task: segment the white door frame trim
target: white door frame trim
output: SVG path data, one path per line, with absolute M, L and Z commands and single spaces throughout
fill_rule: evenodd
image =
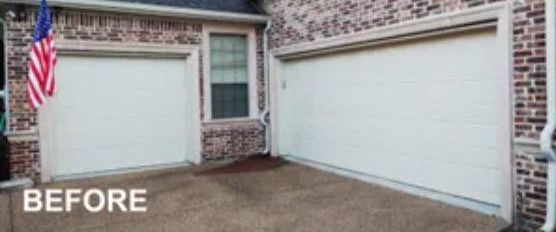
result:
M 499 66 L 503 76 L 507 77 L 503 92 L 505 101 L 501 105 L 505 108 L 500 110 L 500 116 L 501 124 L 508 126 L 503 128 L 503 135 L 500 139 L 500 144 L 506 144 L 500 152 L 502 193 L 501 217 L 508 222 L 514 222 L 514 192 L 513 155 L 512 98 L 511 83 L 512 77 L 511 34 L 512 28 L 511 7 L 510 3 L 502 2 L 465 10 L 437 15 L 362 32 L 309 42 L 304 42 L 294 45 L 286 46 L 273 50 L 270 60 L 270 79 L 272 138 L 272 149 L 271 154 L 274 156 L 287 155 L 289 154 L 281 154 L 277 146 L 279 134 L 278 115 L 278 92 L 281 82 L 280 78 L 283 62 L 288 60 L 359 48 L 376 46 L 414 39 L 488 27 L 495 27 L 501 54 Z
M 58 54 L 69 54 L 93 56 L 152 57 L 160 57 L 183 58 L 187 65 L 187 78 L 191 78 L 188 89 L 191 93 L 187 100 L 190 106 L 191 122 L 188 124 L 192 134 L 188 136 L 187 147 L 189 161 L 197 164 L 201 162 L 201 131 L 199 78 L 200 74 L 199 59 L 199 50 L 198 46 L 184 45 L 159 45 L 135 43 L 109 42 L 96 42 L 66 41 L 62 40 L 57 42 Z M 52 109 L 48 107 L 48 102 L 38 110 L 38 119 L 41 179 L 43 183 L 52 182 L 55 175 L 54 164 L 54 155 L 53 147 L 54 141 L 52 127 Z

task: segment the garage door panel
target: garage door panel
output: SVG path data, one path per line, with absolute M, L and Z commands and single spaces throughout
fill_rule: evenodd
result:
M 59 58 L 58 72 L 59 92 L 53 100 L 53 131 L 56 175 L 69 175 L 126 168 L 183 162 L 186 158 L 186 146 L 189 136 L 188 125 L 190 116 L 187 103 L 188 93 L 185 59 L 171 58 L 94 57 L 64 55 Z
M 492 183 L 498 183 L 500 179 L 500 171 L 497 169 L 477 167 L 478 166 L 462 165 L 455 163 L 447 163 L 434 159 L 426 159 L 420 162 L 421 172 L 424 171 L 426 175 L 421 176 L 421 186 L 426 186 L 431 183 L 435 184 L 437 189 L 450 189 L 448 192 L 455 195 L 462 195 L 474 199 L 497 204 L 501 203 L 498 199 L 501 193 L 499 190 L 499 186 Z
M 67 149 L 83 148 L 92 149 L 103 146 L 137 141 L 140 140 L 172 140 L 175 138 L 183 138 L 186 127 L 185 123 L 181 123 L 182 119 L 178 121 L 174 120 L 170 121 L 154 121 L 129 119 L 125 121 L 105 121 L 93 123 L 79 122 L 64 123 L 64 128 L 56 136 L 60 138 L 65 138 L 64 142 L 58 144 L 57 148 L 62 150 Z M 91 131 L 105 131 L 111 133 L 105 133 L 101 136 Z
M 95 97 L 89 98 L 77 98 L 65 97 L 68 96 L 75 96 L 89 91 L 73 91 L 66 94 L 60 94 L 59 99 L 62 99 L 57 103 L 61 107 L 73 107 L 83 105 L 85 104 L 93 106 L 118 107 L 132 106 L 136 107 L 140 106 L 151 107 L 171 107 L 161 103 L 166 103 L 169 99 L 180 99 L 185 100 L 185 94 L 183 91 L 183 85 L 182 88 L 176 89 L 161 89 L 139 90 L 126 90 L 126 92 L 118 95 L 113 94 L 114 89 L 119 89 L 115 87 L 111 91 L 107 90 L 101 91 L 95 91 Z M 140 102 L 143 104 L 129 104 L 135 102 Z M 157 93 L 157 95 L 151 95 L 151 93 Z
M 305 62 L 300 62 L 293 68 L 311 65 L 316 69 L 311 71 L 306 70 L 302 72 L 308 75 L 324 72 L 331 74 L 327 78 L 334 76 L 367 77 L 371 74 L 373 80 L 385 82 L 429 81 L 444 80 L 468 80 L 481 79 L 485 77 L 499 79 L 496 70 L 492 70 L 489 62 L 485 63 L 482 59 L 497 59 L 496 54 L 492 54 L 490 48 L 479 52 L 476 47 L 492 47 L 496 42 L 496 38 L 489 33 L 483 33 L 467 36 L 463 36 L 461 40 L 448 39 L 444 38 L 430 39 L 423 41 L 397 44 L 374 49 L 375 53 L 373 57 L 369 57 L 365 51 L 346 53 L 334 55 L 334 60 L 326 59 L 331 56 L 313 58 L 312 62 L 317 60 L 320 64 Z M 458 69 L 454 69 L 452 64 L 442 65 L 451 62 L 465 61 L 466 72 L 462 73 Z M 373 63 L 373 73 L 356 72 L 360 67 Z M 339 62 L 343 62 L 345 67 L 349 72 L 335 68 Z M 455 44 L 458 48 L 458 54 L 452 53 L 445 48 L 453 49 Z M 440 64 L 433 69 L 428 68 L 430 63 Z M 418 51 L 422 54 L 416 57 L 410 51 Z M 403 68 L 391 68 L 401 64 L 403 64 Z M 481 59 L 476 59 L 480 55 Z
M 346 113 L 356 110 L 354 107 L 372 107 L 373 111 L 368 113 L 376 114 L 382 116 L 402 114 L 410 114 L 413 116 L 420 116 L 419 112 L 428 113 L 422 109 L 432 108 L 445 109 L 443 112 L 439 112 L 435 115 L 450 114 L 456 110 L 463 111 L 456 113 L 478 111 L 489 109 L 493 111 L 498 110 L 491 107 L 496 107 L 497 91 L 490 91 L 502 84 L 498 81 L 491 83 L 478 84 L 470 83 L 408 83 L 397 85 L 376 85 L 372 83 L 362 84 L 355 86 L 338 84 L 330 89 L 322 88 L 315 94 L 312 93 L 317 90 L 308 89 L 304 90 L 306 96 L 317 95 L 303 100 L 299 99 L 300 103 L 313 104 L 317 107 L 300 107 L 297 109 L 304 113 L 308 113 L 316 108 L 321 111 L 331 112 L 340 111 Z M 303 83 L 298 83 L 292 81 L 291 85 L 306 85 Z M 368 88 L 360 86 L 369 86 L 374 86 L 371 93 Z M 475 120 L 479 120 L 483 118 L 475 118 Z M 403 104 L 405 107 L 398 107 Z M 411 101 L 411 105 L 406 103 Z
M 73 93 L 81 91 L 110 91 L 114 88 L 125 88 L 131 91 L 144 91 L 165 89 L 168 90 L 181 88 L 185 83 L 181 81 L 177 82 L 173 81 L 169 77 L 152 76 L 145 80 L 140 80 L 132 79 L 121 82 L 116 82 L 112 79 L 105 77 L 101 77 L 95 76 L 95 78 L 101 78 L 100 83 L 92 83 L 88 86 L 79 85 L 76 81 L 72 81 L 73 83 L 67 83 L 59 87 L 65 87 L 63 86 L 71 87 L 71 89 L 65 89 L 60 91 L 60 94 L 69 93 Z M 154 83 L 151 86 L 149 82 L 153 82 L 152 78 L 158 80 L 161 82 L 169 82 L 164 84 Z M 178 71 L 167 70 L 170 72 L 176 72 Z M 89 81 L 86 82 L 89 84 Z
M 179 141 L 168 141 L 163 147 L 151 140 L 144 143 L 126 144 L 120 144 L 112 146 L 98 147 L 93 150 L 81 149 L 76 149 L 65 151 L 73 153 L 72 156 L 63 157 L 63 159 L 57 159 L 58 167 L 65 167 L 59 171 L 63 171 L 64 175 L 81 174 L 85 169 L 89 172 L 102 171 L 108 171 L 129 168 L 166 164 L 181 161 L 185 161 L 185 147 L 178 146 Z M 83 162 L 83 157 L 88 157 L 87 162 Z M 130 159 L 129 154 L 133 154 L 133 159 Z M 171 157 L 167 154 L 173 154 Z
M 499 112 L 505 100 L 501 98 L 506 81 L 500 69 L 496 68 L 498 56 L 495 31 L 474 32 L 400 43 L 377 48 L 366 49 L 289 61 L 283 64 L 281 87 L 279 91 L 279 149 L 281 153 L 288 154 L 443 192 L 494 204 L 500 204 L 500 152 L 504 135 Z
M 294 143 L 294 147 L 301 148 L 305 146 L 307 142 L 312 142 L 316 141 L 327 144 L 331 144 L 345 148 L 361 146 L 370 147 L 375 150 L 378 149 L 382 152 L 394 150 L 400 153 L 418 158 L 423 158 L 444 159 L 446 162 L 455 163 L 493 168 L 498 168 L 499 164 L 497 154 L 496 145 L 482 146 L 469 146 L 469 143 L 458 141 L 450 143 L 440 139 L 432 139 L 424 132 L 418 133 L 419 129 L 415 128 L 415 132 L 401 131 L 393 126 L 390 128 L 384 128 L 380 130 L 391 130 L 385 133 L 376 134 L 371 131 L 362 132 L 358 131 L 348 134 L 344 130 L 337 128 L 330 128 L 330 130 L 340 132 L 338 133 L 320 134 L 313 132 L 319 129 L 312 130 L 309 132 L 300 132 L 296 133 L 299 137 Z M 351 140 L 338 140 L 338 137 L 346 137 L 350 136 Z M 344 127 L 347 129 L 356 127 Z M 405 141 L 401 145 L 400 141 Z M 421 152 L 416 154 L 416 150 Z
M 57 136 L 66 137 L 88 138 L 89 135 L 93 139 L 96 133 L 89 133 L 95 131 L 110 131 L 110 135 L 107 133 L 103 134 L 102 138 L 123 136 L 135 138 L 144 135 L 155 137 L 165 136 L 169 137 L 178 135 L 182 136 L 187 125 L 180 123 L 175 123 L 175 120 L 169 121 L 160 121 L 160 123 L 151 121 L 131 119 L 127 121 L 106 121 L 82 125 L 83 123 L 78 122 L 65 124 L 65 129 L 56 134 Z M 145 124 L 151 125 L 145 128 Z M 72 125 L 78 125 L 73 128 Z M 119 142 L 119 139 L 114 140 Z M 67 142 L 62 144 L 68 144 Z
M 498 187 L 495 183 L 499 181 L 500 173 L 498 169 L 492 168 L 478 168 L 473 165 L 463 165 L 459 162 L 453 163 L 446 162 L 441 159 L 428 159 L 425 157 L 420 157 L 416 161 L 415 157 L 405 154 L 391 153 L 386 149 L 370 150 L 367 148 L 360 148 L 349 146 L 344 147 L 340 146 L 329 146 L 328 143 L 309 142 L 302 151 L 304 158 L 331 165 L 377 176 L 386 177 L 391 180 L 409 183 L 416 186 L 439 190 L 445 193 L 462 196 L 490 203 L 499 204 L 498 200 L 499 196 Z
M 367 107 L 371 109 L 365 116 L 371 118 L 378 118 L 393 117 L 403 119 L 403 118 L 445 121 L 461 121 L 469 123 L 486 124 L 495 124 L 499 121 L 496 112 L 498 108 L 494 103 L 483 104 L 472 101 L 444 100 L 435 102 L 421 99 L 417 96 L 404 98 L 394 99 L 388 95 L 380 97 L 378 96 L 366 97 L 362 100 L 349 90 L 348 97 L 335 97 L 336 95 L 331 94 L 326 97 L 321 98 L 320 102 L 300 100 L 299 104 L 315 106 L 313 107 L 301 107 L 295 108 L 298 113 L 309 117 L 316 114 L 326 114 L 330 117 L 347 117 L 362 118 L 362 116 L 356 115 L 359 107 Z M 392 95 L 403 94 L 403 91 Z M 382 103 L 379 99 L 392 99 L 390 100 L 382 100 Z M 318 108 L 318 113 L 312 111 Z M 464 96 L 468 94 L 461 91 Z M 497 99 L 496 95 L 491 98 Z M 405 103 L 413 102 L 409 105 Z M 399 105 L 404 105 L 404 107 L 399 107 Z M 451 98 L 447 95 L 446 99 Z
M 76 88 L 81 90 L 86 86 L 77 84 L 86 81 L 88 89 L 108 89 L 113 86 L 133 89 L 152 88 L 171 88 L 177 84 L 185 84 L 185 80 L 171 77 L 176 73 L 184 74 L 187 66 L 184 59 L 156 58 L 149 59 L 141 58 L 125 57 L 124 59 L 116 57 L 65 56 L 64 61 L 64 73 L 66 74 L 65 83 L 59 83 L 60 87 L 71 87 L 71 89 L 65 88 L 64 91 Z M 81 68 L 85 59 L 91 64 L 99 69 L 92 69 L 96 72 L 91 73 L 91 69 L 85 71 Z M 161 67 L 164 72 L 153 71 L 152 67 Z M 138 73 L 150 74 L 148 75 L 128 75 L 132 71 Z M 94 77 L 83 81 L 84 76 L 89 77 Z M 162 80 L 159 82 L 153 82 L 152 79 Z
M 342 142 L 337 138 L 344 138 L 349 137 L 351 140 L 359 134 L 366 128 L 373 128 L 367 131 L 372 134 L 366 134 L 362 137 L 371 141 L 375 140 L 384 143 L 390 142 L 397 146 L 401 140 L 405 143 L 411 143 L 414 139 L 430 143 L 445 144 L 445 143 L 454 145 L 463 144 L 470 146 L 490 148 L 498 148 L 499 144 L 498 136 L 500 132 L 498 125 L 482 124 L 453 121 L 400 119 L 395 118 L 389 119 L 378 117 L 369 117 L 364 120 L 357 120 L 350 117 L 339 115 L 330 117 L 326 116 L 327 120 L 317 118 L 313 119 L 307 118 L 307 120 L 313 120 L 305 124 L 297 124 L 293 132 L 329 142 Z M 334 131 L 334 133 L 323 133 L 323 131 Z M 457 136 L 446 136 L 457 132 Z
M 495 126 L 482 125 L 464 124 L 452 122 L 420 122 L 421 125 L 425 125 L 422 129 L 427 131 L 420 135 L 425 137 L 426 140 L 439 142 L 440 143 L 448 143 L 455 144 L 459 143 L 471 146 L 483 147 L 498 148 L 499 129 Z
M 142 118 L 155 120 L 169 118 L 179 120 L 184 119 L 183 115 L 187 110 L 181 108 L 186 106 L 176 105 L 169 106 L 164 104 L 166 106 L 150 105 L 142 105 L 142 104 L 135 106 L 129 103 L 118 105 L 118 104 L 107 106 L 106 105 L 98 106 L 91 105 L 91 107 L 87 109 L 83 109 L 79 106 L 65 107 L 59 110 L 61 114 L 57 119 L 60 121 L 73 121 L 98 120 L 112 120 L 124 118 Z M 108 110 L 112 112 L 109 114 L 101 113 Z
M 99 159 L 103 156 L 102 151 L 119 152 L 118 159 L 124 159 L 122 158 L 130 159 L 129 155 L 124 152 L 132 147 L 148 147 L 150 148 L 138 153 L 133 153 L 134 156 L 142 153 L 151 154 L 146 152 L 153 150 L 151 146 L 158 147 L 165 147 L 158 151 L 153 153 L 151 158 L 156 158 L 155 162 L 159 160 L 165 160 L 167 157 L 162 157 L 158 158 L 154 155 L 159 153 L 164 154 L 164 151 L 173 151 L 172 153 L 179 156 L 178 162 L 185 160 L 185 152 L 182 150 L 186 148 L 180 140 L 173 138 L 169 139 L 165 138 L 140 137 L 133 140 L 127 140 L 119 142 L 111 141 L 107 141 L 103 144 L 99 143 L 94 144 L 94 146 L 63 146 L 57 147 L 57 151 L 63 153 L 67 152 L 73 154 L 70 159 L 74 159 L 78 160 L 84 158 L 77 155 L 82 153 L 95 154 L 99 154 L 99 156 L 93 156 L 90 158 Z M 124 165 L 127 162 L 134 162 L 135 156 L 132 161 L 124 160 L 120 160 Z

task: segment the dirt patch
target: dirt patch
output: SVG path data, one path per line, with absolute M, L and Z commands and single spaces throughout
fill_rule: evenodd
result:
M 281 159 L 267 156 L 256 156 L 237 161 L 223 166 L 215 167 L 195 172 L 195 175 L 211 175 L 232 174 L 267 171 L 281 167 L 287 164 L 288 162 Z

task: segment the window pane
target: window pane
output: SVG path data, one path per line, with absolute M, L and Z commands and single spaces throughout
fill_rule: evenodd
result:
M 245 35 L 232 35 L 212 34 L 211 36 L 210 61 L 211 83 L 247 83 L 248 56 L 247 39 Z
M 244 117 L 248 117 L 248 84 L 212 84 L 212 115 L 214 119 Z
M 212 116 L 216 119 L 242 117 L 249 117 L 248 70 L 248 56 L 247 37 L 243 35 L 211 34 L 210 41 L 210 75 L 212 98 Z

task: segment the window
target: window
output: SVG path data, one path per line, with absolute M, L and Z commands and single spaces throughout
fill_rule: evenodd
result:
M 249 94 L 248 49 L 247 36 L 243 35 L 221 34 L 210 34 L 210 74 L 211 96 L 211 110 L 213 119 L 241 118 L 249 116 Z

